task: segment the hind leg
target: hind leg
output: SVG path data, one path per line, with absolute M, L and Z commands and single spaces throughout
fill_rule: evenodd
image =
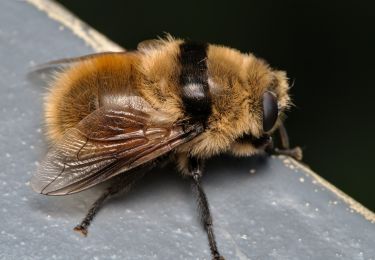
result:
M 134 185 L 136 181 L 145 175 L 145 172 L 139 173 L 135 172 L 128 175 L 124 174 L 122 177 L 121 175 L 114 180 L 113 184 L 105 190 L 101 196 L 92 204 L 86 215 L 83 219 L 80 224 L 74 227 L 74 231 L 78 232 L 85 236 L 87 236 L 89 226 L 96 215 L 100 209 L 103 205 L 104 201 L 105 201 L 112 196 L 117 194 L 120 192 L 129 192 Z

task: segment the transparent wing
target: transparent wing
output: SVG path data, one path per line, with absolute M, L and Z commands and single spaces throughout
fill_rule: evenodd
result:
M 171 125 L 165 125 L 165 123 L 157 123 L 149 113 L 134 108 L 114 107 L 102 107 L 83 119 L 76 127 L 69 130 L 48 152 L 31 181 L 32 188 L 37 192 L 48 195 L 64 195 L 78 192 L 86 189 L 128 170 L 148 162 L 172 150 L 179 145 L 188 141 L 203 131 L 201 124 L 178 123 Z

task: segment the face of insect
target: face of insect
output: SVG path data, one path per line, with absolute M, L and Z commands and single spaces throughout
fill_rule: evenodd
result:
M 240 156 L 246 156 L 251 155 L 263 149 L 272 141 L 271 134 L 277 129 L 278 125 L 281 121 L 284 111 L 290 107 L 290 99 L 288 93 L 288 85 L 285 73 L 281 71 L 274 71 L 268 68 L 263 67 L 260 64 L 259 71 L 252 70 L 248 75 L 254 78 L 246 83 L 248 83 L 247 87 L 249 90 L 248 98 L 249 102 L 245 107 L 249 109 L 248 120 L 249 128 L 243 132 L 243 134 L 236 138 L 232 144 L 230 151 L 234 154 Z M 254 73 L 261 73 L 264 68 L 265 74 L 255 75 Z M 257 80 L 263 76 L 266 77 L 261 80 Z

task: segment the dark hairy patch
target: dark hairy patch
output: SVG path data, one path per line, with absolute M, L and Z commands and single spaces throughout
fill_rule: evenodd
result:
M 236 142 L 242 143 L 243 144 L 250 143 L 256 148 L 264 147 L 270 143 L 271 142 L 271 138 L 270 136 L 266 134 L 261 136 L 262 137 L 257 138 L 250 134 L 246 134 L 236 139 Z
M 211 98 L 208 85 L 207 64 L 206 60 L 207 58 L 207 51 L 208 45 L 204 43 L 199 43 L 188 41 L 180 44 L 180 56 L 179 58 L 181 66 L 181 71 L 179 81 L 182 90 L 181 94 L 185 111 L 191 117 L 199 120 L 206 121 L 211 113 Z

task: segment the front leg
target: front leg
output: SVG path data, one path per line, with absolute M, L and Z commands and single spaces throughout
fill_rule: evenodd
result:
M 202 160 L 195 158 L 188 158 L 188 174 L 192 181 L 192 188 L 197 200 L 199 213 L 203 226 L 206 232 L 208 237 L 209 243 L 212 259 L 217 260 L 224 260 L 224 257 L 221 256 L 218 250 L 214 234 L 212 217 L 209 209 L 209 205 L 204 191 L 202 187 L 201 182 L 203 164 Z
M 298 146 L 291 148 L 290 147 L 289 139 L 287 131 L 283 123 L 281 123 L 278 129 L 278 130 L 280 137 L 281 144 L 281 148 L 277 148 L 273 147 L 273 143 L 268 149 L 272 153 L 282 155 L 286 155 L 290 156 L 299 161 L 301 161 L 303 157 L 303 153 L 301 148 Z

